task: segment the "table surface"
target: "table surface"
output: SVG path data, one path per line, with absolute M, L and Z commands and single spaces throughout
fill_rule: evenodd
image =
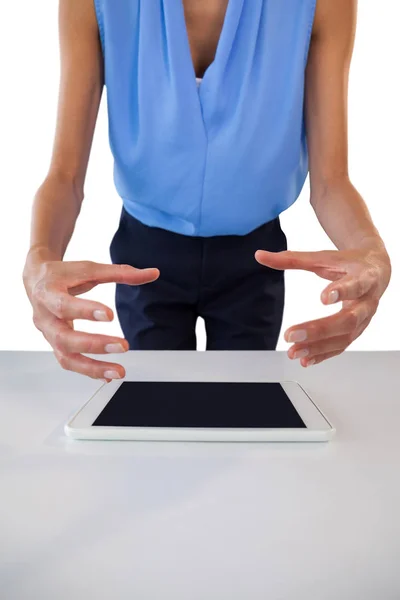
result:
M 247 600 L 337 600 L 400 599 L 400 483 L 400 407 L 399 388 L 400 352 L 348 352 L 308 369 L 289 359 L 286 352 L 132 352 L 115 356 L 127 369 L 127 377 L 166 380 L 297 380 L 320 406 L 338 429 L 335 439 L 329 443 L 268 444 L 73 441 L 64 436 L 63 424 L 97 388 L 100 383 L 60 368 L 52 352 L 0 352 L 0 598 L 9 600 L 100 599 Z

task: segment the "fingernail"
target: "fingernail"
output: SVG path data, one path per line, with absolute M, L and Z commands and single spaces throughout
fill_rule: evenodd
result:
M 295 352 L 294 357 L 295 359 L 304 357 L 308 355 L 309 354 L 309 350 L 307 349 L 302 349 L 300 350 Z
M 301 342 L 306 340 L 307 338 L 307 332 L 304 330 L 297 330 L 292 332 L 291 332 L 288 339 L 289 342 Z
M 338 300 L 339 296 L 339 294 L 337 290 L 332 290 L 328 295 L 328 304 L 330 304 L 334 303 Z
M 99 321 L 108 321 L 110 320 L 106 312 L 102 310 L 95 310 L 93 313 L 94 318 Z
M 121 378 L 120 374 L 116 371 L 111 370 L 109 371 L 104 372 L 104 377 L 108 378 L 109 379 L 119 379 Z
M 120 353 L 125 352 L 125 348 L 119 343 L 110 343 L 105 346 L 105 352 L 108 353 Z
M 307 362 L 306 366 L 311 366 L 311 365 L 315 364 L 316 360 L 315 362 L 315 359 L 311 359 L 311 360 Z

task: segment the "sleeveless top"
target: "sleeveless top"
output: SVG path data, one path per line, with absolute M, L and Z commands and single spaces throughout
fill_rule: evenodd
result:
M 126 211 L 144 224 L 191 236 L 244 235 L 276 217 L 297 199 L 308 173 L 308 159 L 304 120 L 304 78 L 315 11 L 316 0 L 229 0 L 215 58 L 206 71 L 199 88 L 196 83 L 182 0 L 94 0 L 104 61 L 110 145 L 114 160 L 114 183 Z

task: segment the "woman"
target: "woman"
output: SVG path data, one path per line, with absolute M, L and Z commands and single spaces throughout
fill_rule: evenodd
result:
M 390 280 L 391 266 L 387 251 L 362 198 L 349 180 L 347 154 L 347 90 L 356 19 L 356 0 L 207 0 L 60 0 L 61 79 L 57 128 L 49 172 L 36 195 L 33 207 L 31 242 L 23 274 L 25 287 L 33 308 L 33 321 L 52 346 L 61 367 L 107 381 L 125 376 L 125 369 L 117 363 L 90 359 L 81 353 L 123 352 L 129 349 L 196 349 L 195 319 L 205 317 L 208 349 L 276 350 L 284 306 L 284 269 L 306 269 L 332 281 L 321 294 L 323 303 L 343 301 L 343 308 L 335 315 L 291 327 L 285 334 L 290 358 L 299 358 L 303 366 L 319 363 L 343 352 L 367 327 Z M 62 261 L 83 201 L 85 176 L 103 85 L 107 87 L 110 142 L 115 161 L 114 181 L 123 203 L 119 227 L 110 245 L 111 265 Z M 286 238 L 280 226 L 279 214 L 296 201 L 309 171 L 311 188 L 310 201 L 323 228 L 338 249 L 334 251 L 288 252 Z M 117 282 L 116 307 L 124 338 L 74 331 L 74 319 L 110 320 L 114 317 L 109 306 L 75 297 L 102 282 Z

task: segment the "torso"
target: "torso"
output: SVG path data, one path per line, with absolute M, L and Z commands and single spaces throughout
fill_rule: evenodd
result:
M 118 0 L 118 11 L 114 8 L 115 0 L 96 0 L 106 68 L 105 75 L 109 121 L 110 144 L 114 157 L 114 182 L 127 212 L 145 224 L 192 236 L 243 235 L 272 220 L 295 201 L 307 177 L 308 159 L 304 120 L 304 84 L 309 36 L 316 0 L 165 0 L 157 2 L 138 0 Z M 197 91 L 194 74 L 204 79 Z
M 229 0 L 182 0 L 185 15 L 187 32 L 194 69 L 197 77 L 201 78 L 214 59 L 224 22 L 227 8 Z

